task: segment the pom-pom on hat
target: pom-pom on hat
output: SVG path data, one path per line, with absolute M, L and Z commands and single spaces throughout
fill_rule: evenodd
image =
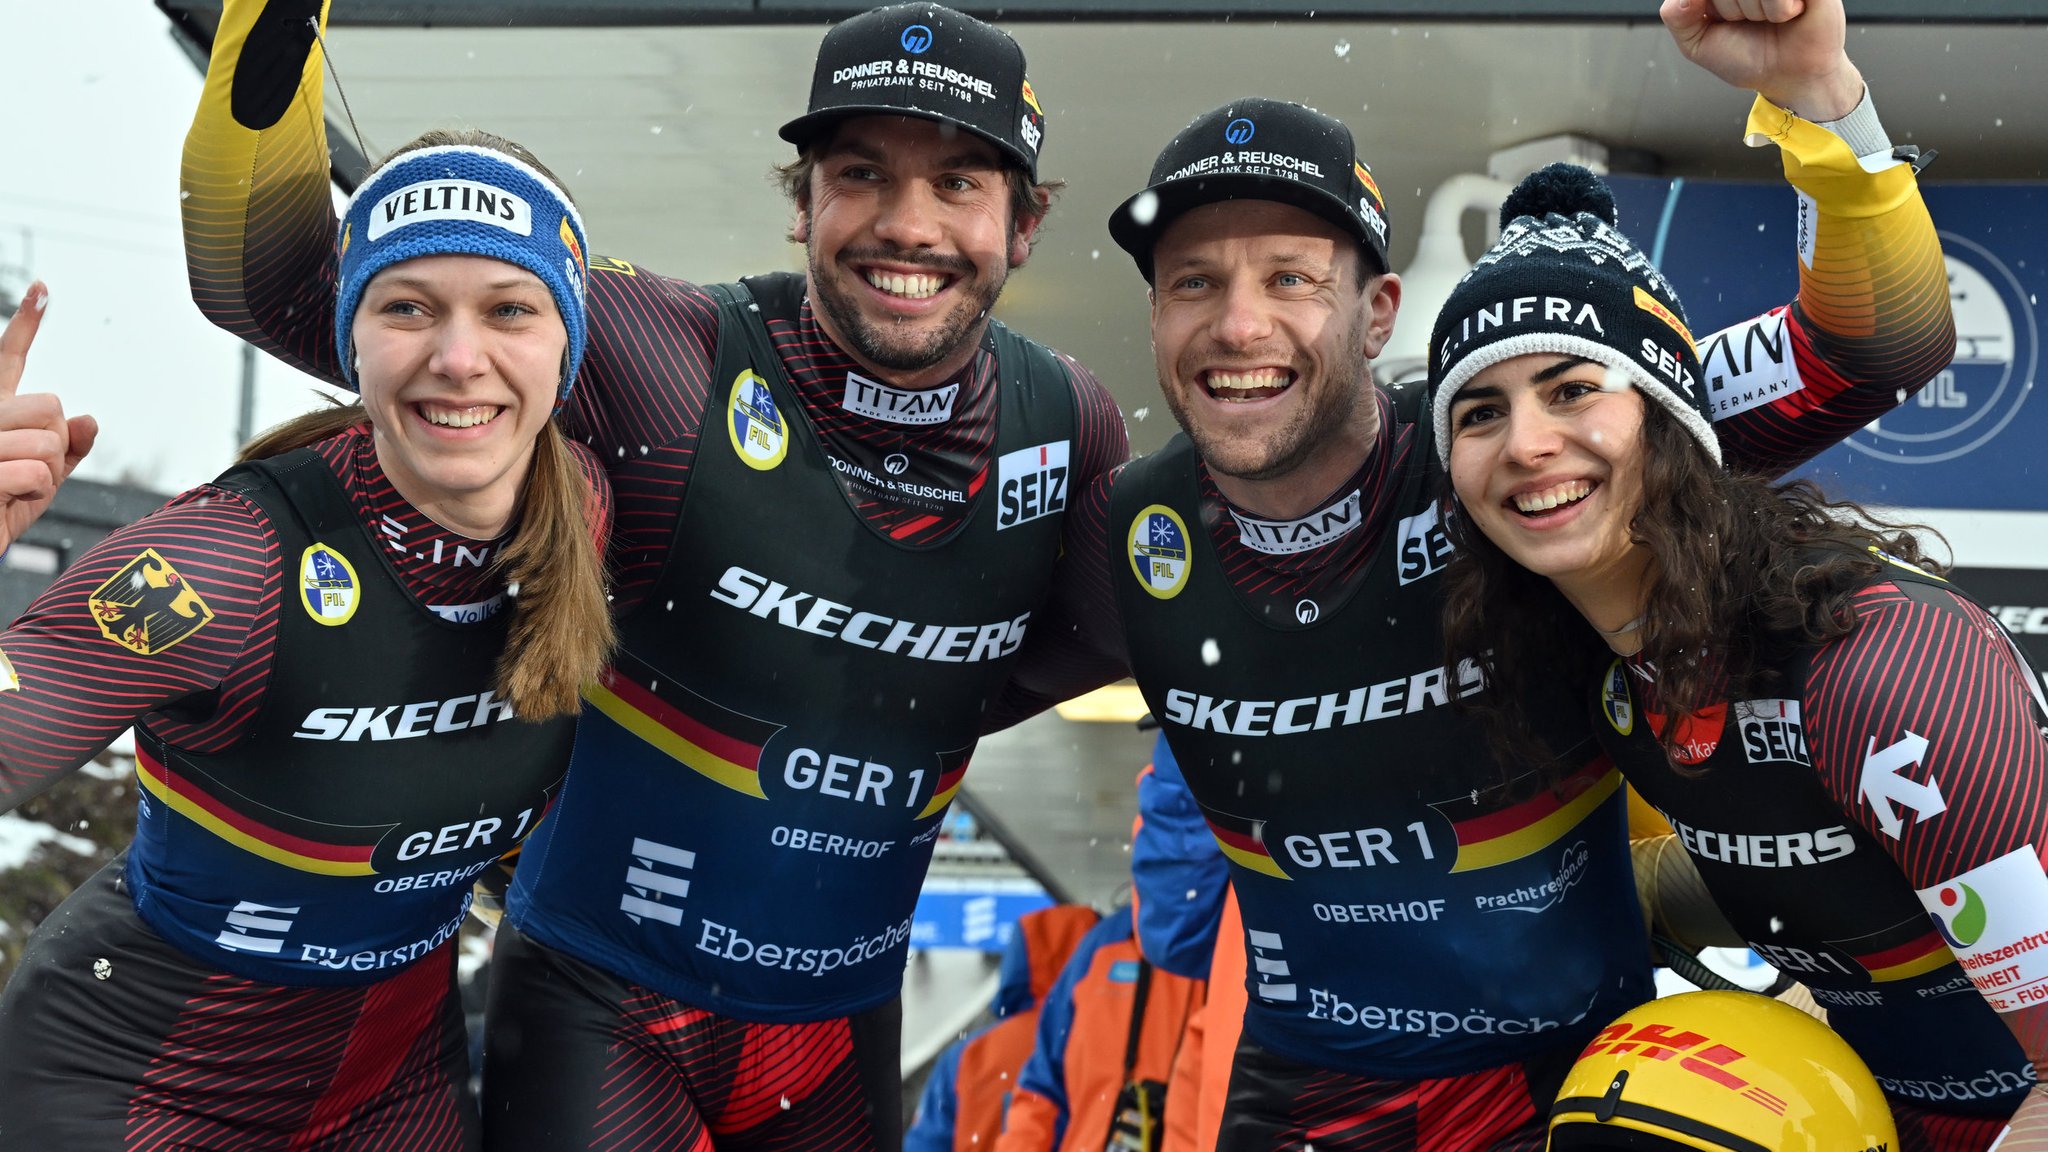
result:
M 1267 200 L 1289 204 L 1325 219 L 1353 237 L 1369 254 L 1377 272 L 1391 271 L 1384 201 L 1369 169 L 1356 157 L 1352 133 L 1342 121 L 1300 104 L 1249 96 L 1203 114 L 1178 133 L 1157 156 L 1146 188 L 1127 199 L 1112 214 L 1107 226 L 1114 240 L 1130 254 L 1149 283 L 1153 275 L 1153 251 L 1160 235 L 1182 213 L 1204 204 L 1232 199 Z
M 1429 345 L 1429 381 L 1434 434 L 1439 459 L 1448 465 L 1450 445 L 1449 412 L 1458 391 L 1478 373 L 1497 363 L 1528 353 L 1557 353 L 1593 359 L 1661 405 L 1689 431 L 1718 466 L 1723 458 L 1711 424 L 1699 354 L 1675 292 L 1644 254 L 1616 226 L 1617 214 L 1611 191 L 1593 172 L 1562 162 L 1548 166 L 1523 180 L 1501 207 L 1501 237 L 1456 286 L 1437 317 Z
M 779 137 L 801 148 L 844 118 L 863 115 L 909 115 L 958 126 L 996 145 L 1034 180 L 1046 125 L 1044 112 L 1027 77 L 1023 50 L 1008 33 L 993 25 L 936 3 L 908 3 L 876 8 L 841 22 L 828 31 L 820 44 L 806 113 L 779 128 Z
M 366 287 L 380 270 L 419 256 L 455 254 L 491 257 L 530 271 L 549 287 L 569 336 L 556 404 L 567 399 L 583 356 L 587 338 L 587 241 L 579 213 L 561 188 L 536 169 L 505 153 L 470 144 L 421 148 L 396 157 L 359 186 L 343 214 L 337 241 L 339 273 L 335 325 L 336 344 L 348 385 L 360 391 L 352 345 L 352 323 Z

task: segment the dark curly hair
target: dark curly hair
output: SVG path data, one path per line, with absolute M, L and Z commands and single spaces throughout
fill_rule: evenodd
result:
M 1641 631 L 1641 656 L 1654 664 L 1664 724 L 1657 736 L 1669 751 L 1684 717 L 1725 700 L 1753 698 L 1769 687 L 1781 662 L 1797 648 L 1847 635 L 1858 625 L 1851 597 L 1886 565 L 1872 548 L 1935 573 L 1945 569 L 1925 554 L 1912 526 L 1884 522 L 1853 502 L 1831 501 L 1809 481 L 1775 484 L 1764 477 L 1719 471 L 1685 429 L 1658 405 L 1644 404 L 1643 504 L 1630 524 L 1631 539 L 1647 549 L 1654 560 Z M 1528 701 L 1560 682 L 1588 689 L 1614 655 L 1550 580 L 1519 565 L 1461 515 L 1446 478 L 1441 495 L 1455 555 L 1447 568 L 1443 627 L 1448 665 L 1470 657 L 1482 667 L 1490 690 L 1460 702 L 1484 725 L 1492 745 L 1507 763 L 1555 764 L 1556 752 L 1535 736 Z

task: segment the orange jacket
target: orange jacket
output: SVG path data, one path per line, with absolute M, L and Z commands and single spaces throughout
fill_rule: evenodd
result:
M 1140 959 L 1129 910 L 1122 908 L 1104 919 L 1073 954 L 1059 983 L 1041 1005 L 1036 1050 L 1026 1064 L 1010 1105 L 996 1152 L 1100 1152 L 1107 1139 L 1117 1098 L 1125 1085 L 1124 1067 Z M 1152 968 L 1132 1078 L 1167 1082 L 1189 1016 L 1204 1000 L 1204 983 Z
M 1247 1001 L 1243 928 L 1234 890 L 1226 890 L 1207 986 L 1208 998 L 1191 1019 L 1169 1082 L 1165 1137 L 1161 1152 L 1211 1152 L 1217 1145 L 1234 1052 L 1237 1046 Z
M 1019 1073 L 1035 1044 L 1039 1005 L 1055 985 L 1067 960 L 1099 919 L 1092 909 L 1079 905 L 1060 905 L 1029 913 L 1018 920 L 1017 933 L 1004 957 L 1003 979 L 991 1010 L 1002 1019 L 950 1046 L 935 1063 L 904 1141 L 906 1152 L 990 1152 L 1001 1130 L 1003 1113 Z

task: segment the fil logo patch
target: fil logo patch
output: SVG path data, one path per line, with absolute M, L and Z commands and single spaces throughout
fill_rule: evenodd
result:
M 998 459 L 998 496 L 997 531 L 1008 529 L 1064 510 L 1067 504 L 1070 446 L 1069 441 L 1061 440 L 1006 453 Z
M 357 574 L 345 556 L 326 544 L 317 542 L 303 551 L 300 565 L 301 603 L 314 622 L 327 626 L 339 626 L 351 619 L 358 605 L 361 589 Z
M 741 460 L 753 469 L 767 471 L 776 468 L 786 456 L 789 432 L 787 423 L 780 414 L 766 380 L 748 368 L 735 378 L 729 395 L 727 421 L 730 440 Z
M 2048 1002 L 2048 879 L 2035 846 L 2027 844 L 1933 887 L 1916 890 L 1921 902 L 1936 921 L 1942 936 L 1973 984 L 1998 1012 L 2011 1012 Z
M 1170 599 L 1178 595 L 1187 582 L 1191 567 L 1190 539 L 1185 524 L 1172 509 L 1156 504 L 1142 509 L 1133 520 L 1127 540 L 1127 551 L 1134 574 L 1146 592 L 1157 599 Z
M 685 871 L 694 869 L 695 852 L 636 837 L 633 841 L 620 910 L 637 925 L 649 918 L 674 926 L 681 925 L 684 913 L 679 903 L 689 894 L 690 880 L 662 868 Z M 673 902 L 663 902 L 666 896 Z
M 1624 659 L 1616 659 L 1610 665 L 1603 677 L 1601 687 L 1601 708 L 1611 727 L 1619 734 L 1625 736 L 1632 734 L 1635 715 L 1631 691 Z
M 152 547 L 138 554 L 88 596 L 88 607 L 105 638 L 143 657 L 162 653 L 198 631 L 213 619 L 214 614 L 197 591 Z
M 301 907 L 272 906 L 240 900 L 226 917 L 226 928 L 215 937 L 217 945 L 231 951 L 272 955 L 278 955 Z

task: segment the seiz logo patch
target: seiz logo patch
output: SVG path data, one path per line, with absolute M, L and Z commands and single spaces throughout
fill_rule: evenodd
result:
M 88 606 L 104 637 L 139 655 L 150 656 L 163 652 L 204 627 L 215 615 L 200 595 L 154 548 L 145 548 L 88 596 Z
M 445 179 L 416 183 L 394 190 L 373 204 L 369 214 L 368 239 L 373 242 L 391 232 L 410 225 L 441 220 L 457 220 L 494 226 L 525 237 L 532 234 L 532 211 L 526 200 L 501 188 L 479 182 L 457 179 Z
M 1783 310 L 1779 310 L 1729 327 L 1709 337 L 1701 351 L 1702 370 L 1705 375 L 1709 416 L 1715 422 L 1769 403 L 1804 389 Z
M 1933 887 L 1916 891 L 1968 978 L 1998 1012 L 2008 1013 L 2048 1003 L 2048 878 L 2034 845 L 2027 844 Z
M 786 456 L 789 429 L 776 406 L 773 396 L 765 379 L 751 370 L 743 370 L 734 380 L 728 401 L 727 424 L 730 440 L 741 460 L 753 469 L 765 471 L 775 469 Z
M 1440 506 L 1433 504 L 1422 512 L 1402 519 L 1398 527 L 1398 581 L 1404 586 L 1440 571 L 1446 564 L 1454 549 L 1442 526 Z
M 1066 509 L 1069 472 L 1069 441 L 1062 440 L 1006 453 L 998 459 L 998 494 L 997 531 L 1008 529 Z
M 1749 763 L 1793 763 L 1811 766 L 1800 718 L 1800 701 L 1784 699 L 1765 699 L 1735 702 L 1734 709 L 1746 758 Z
M 1191 568 L 1190 539 L 1185 525 L 1175 511 L 1157 504 L 1143 508 L 1133 520 L 1127 539 L 1127 554 L 1134 574 L 1146 592 L 1157 599 L 1172 599 L 1185 587 Z
M 358 605 L 361 587 L 357 574 L 345 556 L 326 544 L 317 542 L 304 550 L 301 557 L 300 576 L 302 590 L 301 603 L 314 622 L 327 626 L 339 626 L 348 622 Z
M 950 421 L 960 388 L 957 382 L 933 389 L 912 391 L 897 389 L 852 372 L 847 372 L 841 407 L 849 413 L 900 425 L 923 426 L 942 424 Z

